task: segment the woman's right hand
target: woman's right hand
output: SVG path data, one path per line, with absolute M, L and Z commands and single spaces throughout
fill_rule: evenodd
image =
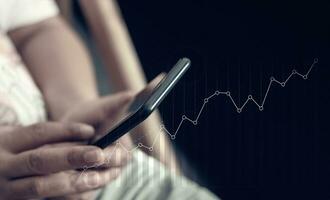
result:
M 79 123 L 67 123 L 48 122 L 24 127 L 14 127 L 4 126 L 0 127 L 0 199 L 18 199 L 41 198 L 61 196 L 83 192 L 96 189 L 103 186 L 118 175 L 120 169 L 114 168 L 110 170 L 99 171 L 93 170 L 84 172 L 84 178 L 79 178 L 81 172 L 74 170 L 89 166 L 101 165 L 105 160 L 107 155 L 98 147 L 83 145 L 68 145 L 67 141 L 84 141 L 94 136 L 94 130 L 91 126 Z M 58 144 L 67 142 L 65 145 Z

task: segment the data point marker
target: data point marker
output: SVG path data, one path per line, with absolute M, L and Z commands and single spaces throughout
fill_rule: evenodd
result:
M 298 72 L 294 69 L 293 68 L 292 73 L 284 82 L 280 82 L 273 77 L 270 77 L 270 81 L 274 81 L 284 87 L 286 84 L 291 78 L 293 74 L 298 74 L 299 78 L 307 79 L 309 74 L 312 69 L 314 64 L 318 62 L 318 58 L 315 58 L 313 63 L 310 67 L 307 73 L 304 75 Z M 230 96 L 230 91 L 222 92 L 221 92 L 217 90 L 212 95 L 204 99 L 204 102 L 207 103 L 209 99 L 213 97 L 213 95 L 215 95 L 226 94 L 234 105 L 238 113 L 241 113 L 245 107 L 244 107 L 247 102 L 247 100 L 242 107 L 238 108 L 237 104 L 234 99 Z M 259 111 L 263 111 L 264 109 L 263 104 L 264 106 L 265 101 L 267 98 L 268 92 L 270 91 L 272 84 L 270 83 L 266 92 L 263 96 L 264 96 L 264 98 L 261 103 L 258 103 L 254 100 L 252 94 L 248 95 L 248 100 L 252 100 L 259 109 Z M 194 121 L 189 118 L 186 117 L 186 115 L 182 115 L 182 120 L 188 120 L 190 122 L 194 125 L 197 125 L 199 117 L 203 110 L 203 106 Z M 173 134 L 166 130 L 166 135 L 170 137 L 170 139 L 174 140 L 180 128 L 183 121 L 181 121 L 177 128 Z M 139 143 L 133 149 L 129 150 L 125 149 L 127 153 L 131 153 L 132 152 L 139 147 L 142 147 L 149 150 L 149 151 L 153 151 L 153 146 L 149 147 L 140 143 Z M 95 165 L 91 166 L 83 166 L 83 170 L 81 173 L 82 177 L 84 177 L 84 173 L 86 170 L 100 166 L 101 165 Z M 160 126 L 161 129 L 166 129 L 163 123 Z M 106 162 L 110 162 L 110 158 L 105 161 Z M 116 145 L 121 144 L 120 142 L 116 142 Z M 2 66 L 0 64 L 0 71 Z

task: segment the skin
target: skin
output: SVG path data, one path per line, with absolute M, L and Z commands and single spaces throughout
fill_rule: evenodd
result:
M 99 97 L 97 90 L 95 79 L 90 58 L 85 48 L 79 38 L 69 27 L 60 16 L 45 20 L 39 23 L 13 30 L 8 33 L 22 58 L 38 86 L 41 90 L 45 99 L 51 120 L 60 120 L 73 105 L 89 101 Z
M 64 21 L 59 15 L 35 24 L 9 31 L 8 34 L 12 40 L 34 80 L 42 92 L 47 108 L 50 121 L 58 121 L 65 124 L 69 122 L 81 122 L 91 125 L 95 130 L 94 136 L 101 133 L 123 114 L 123 111 L 132 98 L 132 94 L 126 92 L 101 98 L 97 91 L 95 76 L 93 72 L 91 60 L 85 48 L 79 38 Z M 56 192 L 52 187 L 51 180 L 52 178 L 42 179 L 45 186 L 42 191 L 30 196 L 35 198 L 54 197 L 57 199 L 93 199 L 96 194 L 94 190 L 100 187 L 81 187 L 77 190 L 70 180 L 64 179 L 62 185 L 68 187 L 66 191 Z M 107 170 L 97 171 L 93 170 L 92 173 L 105 173 L 114 174 L 126 164 L 129 156 L 126 152 L 115 155 L 116 160 L 107 163 L 118 163 L 114 166 L 109 165 L 105 166 Z M 57 178 L 68 172 L 74 176 L 77 172 L 73 169 L 78 169 L 83 166 L 79 166 L 64 169 L 48 166 L 43 166 L 49 170 L 55 170 L 60 174 Z M 50 145 L 56 148 L 75 148 L 64 140 L 58 141 L 62 144 Z M 105 180 L 101 179 L 100 183 L 101 187 L 113 180 L 115 176 L 110 174 Z M 132 145 L 131 141 L 129 137 L 123 137 L 121 142 L 129 149 Z M 3 194 L 7 194 L 14 191 L 8 187 L 4 187 Z M 46 157 L 50 154 L 51 149 L 43 150 L 42 155 Z M 109 153 L 114 146 L 110 147 L 101 152 L 105 154 Z M 21 187 L 20 190 L 29 190 L 29 185 L 25 184 L 27 188 Z M 0 157 L 0 161 L 7 161 L 8 157 Z M 50 141 L 46 140 L 41 146 L 47 145 Z M 53 131 L 52 134 L 62 134 Z M 5 181 L 4 184 L 9 184 L 9 181 Z M 32 148 L 27 151 L 35 150 Z
M 94 190 L 104 186 L 117 177 L 122 169 L 130 160 L 130 156 L 125 150 L 120 148 L 115 151 L 114 144 L 103 150 L 97 147 L 84 144 L 86 140 L 91 139 L 97 135 L 98 129 L 112 124 L 117 117 L 121 116 L 125 108 L 132 99 L 132 94 L 123 92 L 96 100 L 98 101 L 92 101 L 80 106 L 88 106 L 90 109 L 83 109 L 78 105 L 73 109 L 67 112 L 68 114 L 62 122 L 47 122 L 25 127 L 6 126 L 0 127 L 0 158 L 2 165 L 0 165 L 0 199 L 19 199 L 40 198 L 73 199 L 90 199 L 96 196 Z M 82 172 L 75 170 L 91 166 L 99 166 L 98 169 L 91 169 L 84 172 L 83 178 L 79 178 Z M 129 138 L 123 137 L 120 142 L 129 148 L 131 145 Z M 69 122 L 71 121 L 84 121 L 85 123 Z M 92 124 L 93 126 L 85 124 L 87 123 Z M 116 152 L 115 156 L 111 153 Z
M 50 120 L 61 121 L 84 121 L 95 127 L 99 131 L 99 127 L 103 125 L 104 119 L 108 123 L 116 113 L 111 112 L 112 106 L 121 105 L 108 99 L 112 97 L 104 98 L 100 102 L 90 59 L 86 50 L 77 36 L 69 27 L 60 16 L 57 16 L 33 25 L 28 26 L 13 30 L 8 33 L 35 81 L 42 92 L 47 106 Z M 93 189 L 87 187 L 84 191 L 80 190 L 78 195 L 57 197 L 57 199 L 90 199 L 96 195 L 90 193 Z M 87 104 L 95 105 L 100 103 L 100 107 L 95 107 L 84 113 L 78 113 L 86 108 Z M 120 157 L 116 156 L 118 160 L 127 160 L 124 153 Z M 88 119 L 74 116 L 80 116 L 85 114 L 90 115 Z M 120 102 L 125 102 L 125 99 L 116 99 Z M 110 118 L 108 113 L 113 114 Z M 130 139 L 125 138 L 126 142 Z M 94 116 L 93 120 L 90 116 Z
M 1 184 L 0 193 L 0 199 L 16 199 L 39 198 L 66 195 L 93 189 L 101 187 L 109 181 L 117 176 L 119 171 L 116 167 L 106 171 L 89 171 L 86 175 L 86 179 L 78 179 L 79 175 L 79 171 L 73 171 L 73 169 L 81 168 L 86 165 L 92 165 L 102 163 L 106 157 L 105 153 L 100 148 L 85 145 L 65 146 L 48 146 L 40 147 L 46 144 L 57 143 L 71 141 L 81 141 L 89 138 L 93 136 L 94 132 L 93 128 L 87 125 L 75 123 L 54 123 L 48 122 L 34 125 L 27 127 L 1 127 L 0 132 L 0 159 L 3 163 L 0 168 L 0 180 Z M 88 155 L 94 155 L 92 158 Z

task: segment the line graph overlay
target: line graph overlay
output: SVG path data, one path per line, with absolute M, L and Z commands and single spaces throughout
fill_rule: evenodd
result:
M 247 104 L 250 102 L 257 106 L 260 112 L 264 110 L 264 105 L 268 97 L 269 93 L 271 89 L 274 84 L 279 84 L 283 89 L 291 79 L 296 76 L 300 77 L 305 80 L 307 80 L 311 71 L 319 61 L 316 57 L 313 62 L 310 66 L 308 70 L 305 74 L 299 73 L 297 70 L 293 69 L 289 76 L 283 81 L 279 81 L 272 76 L 270 78 L 268 86 L 261 103 L 258 103 L 251 94 L 247 96 L 246 100 L 244 102 L 241 107 L 235 101 L 232 97 L 230 91 L 223 91 L 217 90 L 209 96 L 203 99 L 203 103 L 196 117 L 189 117 L 185 115 L 181 115 L 181 120 L 176 129 L 172 133 L 166 128 L 164 124 L 161 123 L 159 133 L 155 137 L 150 147 L 139 142 L 133 149 L 128 149 L 123 145 L 119 142 L 116 142 L 114 150 L 108 158 L 105 163 L 109 163 L 114 153 L 119 148 L 124 149 L 127 153 L 131 153 L 139 148 L 144 148 L 150 151 L 153 151 L 155 145 L 158 138 L 162 133 L 166 134 L 173 140 L 175 139 L 183 124 L 186 121 L 196 126 L 198 123 L 200 117 L 203 112 L 206 105 L 212 99 L 220 95 L 229 98 L 231 102 L 235 108 L 237 113 L 241 113 Z M 96 165 L 87 167 L 87 166 L 84 167 L 80 176 L 81 177 L 87 169 L 102 166 L 100 165 Z

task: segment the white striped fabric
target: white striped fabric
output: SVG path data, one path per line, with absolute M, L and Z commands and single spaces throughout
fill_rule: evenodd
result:
M 0 125 L 27 125 L 43 121 L 45 121 L 46 117 L 44 102 L 40 92 L 34 83 L 29 73 L 17 54 L 10 40 L 5 35 L 0 33 Z

